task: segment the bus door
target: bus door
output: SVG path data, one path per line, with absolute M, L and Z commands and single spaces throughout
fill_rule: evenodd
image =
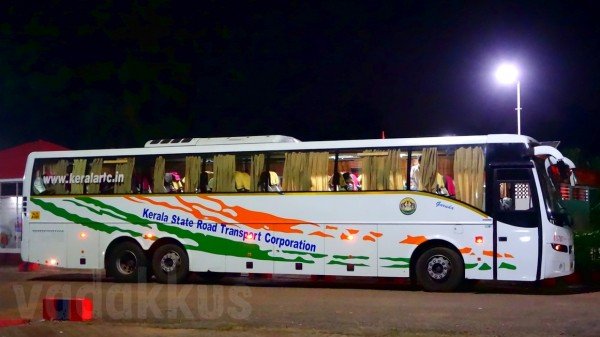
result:
M 492 198 L 494 214 L 494 279 L 501 280 L 511 280 L 534 281 L 539 279 L 541 254 L 541 238 L 542 240 L 540 210 L 535 181 L 531 167 L 521 167 L 517 168 L 494 168 L 494 193 Z

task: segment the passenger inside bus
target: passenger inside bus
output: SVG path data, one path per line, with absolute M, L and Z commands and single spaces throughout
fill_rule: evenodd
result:
M 500 183 L 499 187 L 500 195 L 500 210 L 505 211 L 509 211 L 513 209 L 513 201 L 511 197 L 512 193 L 512 188 L 510 183 Z
M 140 168 L 136 167 L 135 172 L 132 179 L 133 188 L 132 189 L 134 193 L 141 193 L 143 194 L 152 193 L 151 185 L 150 180 L 150 174 L 146 174 L 142 173 Z
M 340 185 L 342 178 L 342 173 L 335 171 L 329 180 L 329 189 L 332 191 L 339 191 L 341 183 Z
M 260 176 L 258 184 L 258 190 L 262 192 L 282 192 L 280 181 L 279 177 L 276 172 L 272 171 L 263 171 Z
M 348 172 L 344 172 L 343 174 L 342 172 L 342 178 L 343 182 L 341 191 L 342 190 L 349 191 L 357 191 L 361 189 L 360 183 L 358 177 L 355 173 Z
M 247 172 L 235 171 L 234 174 L 235 187 L 236 191 L 241 192 L 248 192 L 250 191 L 251 183 L 250 184 L 251 179 L 249 174 Z
M 165 173 L 164 180 L 164 187 L 166 192 L 169 193 L 178 193 L 183 191 L 183 183 L 181 178 L 178 172 L 172 171 L 174 172 L 169 172 Z
M 451 176 L 447 175 L 446 174 L 443 178 L 448 194 L 449 197 L 454 198 L 456 197 L 456 192 L 453 178 Z
M 449 196 L 450 195 L 448 189 L 446 188 L 446 184 L 444 178 L 440 173 L 436 173 L 436 178 L 435 193 L 439 195 Z
M 412 164 L 410 171 L 410 190 L 418 190 L 419 188 L 420 172 L 420 166 L 421 156 L 419 156 L 418 159 L 413 157 Z
M 209 173 L 205 170 L 201 172 L 199 182 L 199 186 L 200 184 L 199 190 L 201 193 L 205 193 L 209 191 L 208 187 L 209 181 Z
M 215 190 L 216 180 L 214 176 L 214 175 L 208 180 L 207 187 L 207 191 L 209 192 L 213 192 Z

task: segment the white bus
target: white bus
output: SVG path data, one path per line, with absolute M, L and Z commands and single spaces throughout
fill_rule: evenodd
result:
M 304 142 L 285 136 L 167 139 L 149 141 L 144 148 L 48 152 L 32 153 L 28 158 L 24 180 L 24 214 L 22 260 L 65 268 L 103 269 L 118 282 L 146 281 L 152 276 L 159 282 L 183 282 L 190 271 L 216 276 L 226 273 L 256 273 L 385 277 L 409 277 L 428 291 L 449 291 L 457 288 L 464 279 L 530 281 L 569 275 L 574 271 L 573 236 L 569 219 L 550 173 L 558 168 L 564 179 L 574 165 L 555 148 L 522 135 L 485 135 L 398 139 L 380 139 Z

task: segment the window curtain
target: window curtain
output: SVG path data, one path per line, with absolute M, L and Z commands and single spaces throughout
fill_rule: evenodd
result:
M 293 153 L 286 153 L 283 174 L 283 190 L 288 191 L 328 191 L 328 168 L 329 152 Z
M 359 155 L 362 157 L 361 162 L 363 171 L 362 186 L 362 190 L 378 190 L 401 189 L 402 181 L 401 164 L 399 158 L 399 150 L 382 151 L 378 150 L 366 150 Z
M 93 178 L 93 176 L 97 176 L 101 174 L 103 163 L 103 159 L 101 158 L 96 158 L 92 161 L 90 169 L 90 174 Z M 100 193 L 100 184 L 98 183 L 91 183 L 87 185 L 87 193 L 90 194 L 96 194 Z
M 251 178 L 251 191 L 260 191 L 258 184 L 260 180 L 260 176 L 265 169 L 265 155 L 263 154 L 252 155 L 251 162 L 250 174 Z
M 135 164 L 135 157 L 131 157 L 127 158 L 118 158 L 117 161 L 120 162 L 116 164 L 115 175 L 114 179 L 117 179 L 115 183 L 115 187 L 114 189 L 115 193 L 126 194 L 132 193 L 132 180 L 133 172 Z M 121 182 L 118 180 L 122 174 L 123 176 L 123 181 Z
M 370 155 L 374 152 L 371 150 L 366 150 L 360 154 L 364 157 L 361 158 L 363 170 L 363 177 L 362 186 L 363 190 L 377 190 L 377 166 L 373 159 L 376 158 Z
M 329 152 L 309 152 L 308 155 L 308 173 L 310 181 L 310 185 L 309 187 L 310 191 L 329 191 L 328 179 L 329 180 L 328 174 L 328 170 Z
M 186 162 L 184 180 L 185 178 L 184 187 L 184 193 L 196 193 L 199 185 L 201 166 L 201 158 L 198 156 L 186 156 Z
M 388 156 L 376 156 L 372 158 L 376 168 L 376 190 L 387 190 L 388 188 L 389 181 L 390 163 L 386 160 Z
M 216 155 L 214 158 L 214 163 L 213 167 L 214 171 L 215 184 L 213 192 L 235 192 L 235 182 L 234 178 L 235 166 L 235 155 Z
M 301 191 L 310 189 L 310 180 L 306 181 L 304 172 L 307 172 L 308 168 L 308 154 L 306 153 L 289 152 L 285 154 L 285 158 L 283 174 L 283 183 L 282 187 L 284 191 Z
M 455 152 L 454 165 L 454 170 L 456 194 L 456 199 L 460 200 L 479 208 L 483 209 L 484 203 L 484 169 L 485 167 L 483 149 L 480 147 L 470 147 L 466 148 L 462 147 Z
M 85 174 L 87 160 L 85 159 L 75 159 L 73 162 L 73 166 L 72 175 L 82 177 L 86 175 Z M 79 183 L 72 183 L 71 186 L 71 194 L 83 194 L 84 190 L 84 185 L 83 181 Z
M 389 172 L 389 190 L 401 190 L 405 189 L 406 164 L 406 160 L 401 160 L 401 150 L 397 149 L 395 150 L 389 150 L 388 155 L 386 160 L 389 162 L 390 171 Z
M 164 186 L 165 168 L 165 160 L 163 156 L 158 156 L 155 161 L 154 171 L 153 176 L 153 193 L 165 193 L 167 192 Z
M 420 173 L 419 189 L 421 190 L 435 193 L 437 184 L 436 182 L 437 166 L 437 148 L 431 147 L 429 148 L 423 148 L 421 157 L 420 168 L 419 167 Z

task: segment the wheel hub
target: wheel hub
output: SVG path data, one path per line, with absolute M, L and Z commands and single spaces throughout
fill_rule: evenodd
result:
M 163 256 L 160 263 L 161 267 L 162 270 L 168 273 L 169 273 L 177 269 L 181 262 L 181 259 L 179 255 L 175 252 L 169 252 Z
M 119 273 L 126 275 L 130 275 L 134 273 L 138 265 L 137 257 L 133 252 L 129 251 L 125 251 L 116 261 L 116 266 Z
M 450 261 L 447 257 L 440 255 L 435 255 L 429 259 L 427 266 L 427 270 L 430 277 L 436 280 L 441 280 L 447 277 L 451 271 L 452 267 Z

